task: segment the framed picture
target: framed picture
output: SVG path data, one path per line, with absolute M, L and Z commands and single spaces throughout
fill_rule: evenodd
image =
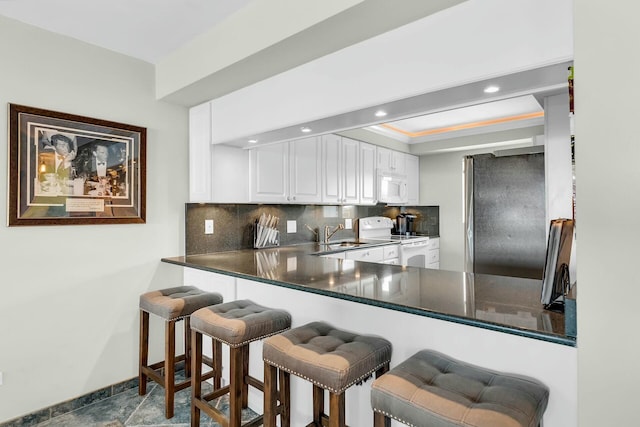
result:
M 8 226 L 145 223 L 146 186 L 146 128 L 19 105 L 9 104 L 9 165 Z

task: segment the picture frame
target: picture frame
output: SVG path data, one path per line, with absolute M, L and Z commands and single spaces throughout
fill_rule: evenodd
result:
M 8 209 L 8 226 L 106 224 L 146 223 L 146 128 L 88 117 L 14 104 L 9 104 Z

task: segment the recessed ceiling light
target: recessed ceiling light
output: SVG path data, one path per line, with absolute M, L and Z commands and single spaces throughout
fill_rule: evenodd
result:
M 487 86 L 484 90 L 485 93 L 495 93 L 499 91 L 500 89 L 500 87 L 495 85 L 489 85 L 491 86 Z
M 375 116 L 378 117 L 383 117 L 387 115 L 387 112 L 383 110 L 378 110 L 377 112 L 376 110 Z
M 256 139 L 249 139 L 248 141 L 249 143 L 254 144 L 258 142 L 258 140 Z
M 312 131 L 312 129 L 308 127 L 304 126 L 306 127 L 301 127 L 301 132 L 306 133 L 308 133 Z

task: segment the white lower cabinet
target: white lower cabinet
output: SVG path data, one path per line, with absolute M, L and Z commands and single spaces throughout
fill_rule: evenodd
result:
M 382 263 L 384 259 L 384 251 L 383 247 L 374 247 L 374 248 L 351 250 L 345 252 L 345 259 L 378 263 Z
M 400 248 L 398 244 L 394 245 L 383 246 L 383 263 L 388 264 L 400 264 L 399 257 Z
M 439 269 L 439 238 L 430 238 L 428 242 L 427 248 L 428 250 L 427 255 L 426 268 L 433 269 Z

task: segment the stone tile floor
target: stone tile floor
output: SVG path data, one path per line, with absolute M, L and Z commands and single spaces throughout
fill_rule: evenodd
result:
M 190 425 L 190 388 L 177 392 L 175 398 L 175 416 L 169 420 L 164 417 L 164 389 L 152 382 L 148 383 L 146 396 L 139 396 L 137 387 L 126 391 L 75 410 L 36 425 L 38 427 L 121 427 L 125 426 L 132 427 L 184 427 Z M 226 395 L 210 403 L 222 411 L 228 411 L 228 400 Z M 221 426 L 203 414 L 201 421 L 201 427 L 216 427 Z M 250 408 L 243 412 L 243 421 L 245 422 L 257 416 Z

